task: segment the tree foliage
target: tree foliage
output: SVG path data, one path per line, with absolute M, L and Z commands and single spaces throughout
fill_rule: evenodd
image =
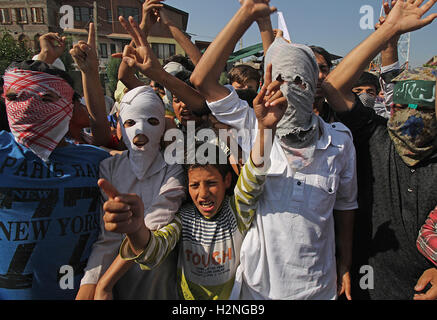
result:
M 0 36 L 0 74 L 4 74 L 5 69 L 14 61 L 20 61 L 28 59 L 31 59 L 32 55 L 32 50 L 27 48 L 24 43 L 14 39 L 10 33 L 6 31 L 1 31 Z
M 118 80 L 118 70 L 121 63 L 121 59 L 113 58 L 111 57 L 108 62 L 106 68 L 107 66 L 106 71 L 108 79 L 108 88 L 111 93 L 111 97 L 113 97 L 113 95 L 116 89 Z
M 71 36 L 67 36 L 66 41 L 66 48 L 64 51 L 64 52 L 60 58 L 64 65 L 67 73 L 71 73 L 70 72 L 75 70 L 74 63 L 74 61 L 70 53 L 69 52 L 70 50 L 73 46 L 73 40 Z

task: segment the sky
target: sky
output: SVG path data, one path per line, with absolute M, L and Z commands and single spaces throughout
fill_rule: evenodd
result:
M 270 5 L 276 7 L 283 14 L 292 42 L 310 45 L 315 45 L 323 47 L 331 53 L 341 56 L 344 56 L 375 30 L 361 29 L 360 23 L 372 16 L 368 9 L 373 10 L 373 19 L 376 24 L 381 11 L 382 0 L 271 0 Z M 215 37 L 232 17 L 238 9 L 240 5 L 238 0 L 165 0 L 164 3 L 189 13 L 187 32 L 192 35 L 192 40 L 212 41 Z M 426 62 L 433 56 L 437 55 L 437 18 L 433 23 L 417 31 L 411 33 L 410 44 L 410 67 L 420 66 Z M 255 23 L 247 30 L 242 39 L 243 48 L 261 42 L 258 28 Z M 278 28 L 278 16 L 275 12 L 271 17 L 273 28 Z M 425 15 L 432 13 L 437 13 L 437 4 Z M 240 49 L 240 43 L 237 43 L 236 50 Z

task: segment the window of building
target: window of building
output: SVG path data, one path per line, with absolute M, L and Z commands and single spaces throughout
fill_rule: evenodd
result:
M 156 43 L 152 43 L 152 49 L 157 57 L 157 58 L 161 59 L 165 59 L 171 56 L 175 55 L 175 44 L 166 44 Z
M 74 19 L 75 21 L 88 22 L 92 20 L 93 18 L 93 8 L 91 7 L 74 7 Z
M 31 9 L 31 13 L 32 23 L 38 24 L 42 24 L 44 23 L 43 8 L 40 8 L 34 7 L 32 8 Z
M 12 22 L 11 18 L 10 9 L 8 8 L 0 8 L 0 23 L 3 24 L 11 24 Z
M 107 9 L 107 21 L 108 23 L 112 23 L 113 22 L 112 11 L 109 9 Z
M 139 10 L 138 8 L 130 7 L 118 7 L 118 16 L 122 16 L 126 19 L 130 18 L 128 17 L 131 16 L 132 16 L 137 23 L 139 22 Z
M 16 15 L 17 23 L 21 24 L 25 24 L 28 23 L 27 12 L 26 8 L 16 8 L 15 11 Z
M 99 45 L 100 57 L 104 58 L 108 58 L 107 44 L 105 43 L 100 43 Z
M 111 45 L 110 43 L 110 50 L 111 54 L 117 53 L 116 52 L 116 45 L 112 43 Z

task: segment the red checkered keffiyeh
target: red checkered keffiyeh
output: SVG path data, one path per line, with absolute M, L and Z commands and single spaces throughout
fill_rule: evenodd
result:
M 17 142 L 27 147 L 43 160 L 47 161 L 51 153 L 68 131 L 69 127 L 69 123 L 72 117 L 73 109 L 72 97 L 74 92 L 73 88 L 63 79 L 54 75 L 42 72 L 18 69 L 8 69 L 4 76 L 4 90 L 6 101 L 6 109 L 11 132 L 14 136 Z M 54 102 L 47 102 L 42 100 L 42 96 L 50 91 L 55 93 L 61 98 Z M 6 97 L 15 92 L 16 98 L 11 100 Z
M 421 227 L 417 241 L 417 247 L 420 252 L 437 266 L 437 206 L 429 215 L 424 225 Z

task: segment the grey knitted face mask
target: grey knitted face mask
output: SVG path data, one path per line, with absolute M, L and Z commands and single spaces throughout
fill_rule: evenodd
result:
M 360 100 L 363 104 L 366 107 L 370 108 L 374 108 L 376 101 L 376 97 L 365 92 L 358 95 L 358 96 Z
M 318 127 L 318 122 L 316 116 L 312 113 L 314 99 L 318 77 L 318 66 L 314 55 L 311 49 L 303 45 L 295 44 L 290 44 L 281 38 L 276 38 L 266 53 L 265 68 L 272 62 L 272 79 L 275 80 L 280 77 L 284 82 L 280 88 L 283 94 L 287 99 L 288 103 L 288 107 L 283 117 L 277 127 L 277 135 L 281 138 L 292 134 L 292 137 L 287 137 L 288 142 L 294 141 L 292 146 L 298 148 L 305 147 L 314 142 L 315 133 Z

